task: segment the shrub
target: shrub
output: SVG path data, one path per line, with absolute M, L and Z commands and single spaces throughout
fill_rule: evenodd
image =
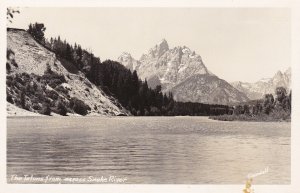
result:
M 14 103 L 13 100 L 12 96 L 9 94 L 7 94 L 7 102 L 12 103 Z
M 24 92 L 21 91 L 20 98 L 20 104 L 23 109 L 25 109 L 26 101 L 25 95 Z
M 11 70 L 11 67 L 9 63 L 6 63 L 6 68 L 8 74 Z
M 44 82 L 53 88 L 55 88 L 59 85 L 66 82 L 65 78 L 64 76 L 57 73 L 53 71 L 52 71 L 50 67 L 48 68 L 49 65 L 47 65 L 47 69 L 44 73 L 44 75 L 40 78 L 42 78 L 42 82 Z
M 54 100 L 57 100 L 59 96 L 54 90 L 46 90 L 47 97 L 48 97 Z
M 10 49 L 8 49 L 7 52 L 7 60 L 11 62 L 10 63 L 14 65 L 16 67 L 18 67 L 18 65 L 15 60 L 15 53 Z
M 36 104 L 33 104 L 32 108 L 35 110 L 40 110 L 40 106 L 39 105 L 35 103 Z
M 60 85 L 61 86 L 57 86 L 55 89 L 56 91 L 62 93 L 66 95 L 68 95 L 68 91 L 69 93 L 68 89 L 67 89 L 64 87 Z
M 58 114 L 63 115 L 61 116 L 66 116 L 68 111 L 67 110 L 67 109 L 63 103 L 61 102 L 59 102 L 58 105 Z
M 9 60 L 13 59 L 15 54 L 11 49 L 7 49 L 7 55 L 6 56 L 8 60 Z
M 87 115 L 88 111 L 91 110 L 89 106 L 87 105 L 82 101 L 74 97 L 72 98 L 71 98 L 70 102 L 70 106 L 74 111 L 76 113 L 82 115 Z
M 39 113 L 42 114 L 47 115 L 51 115 L 51 110 L 49 104 L 44 104 L 44 105 L 42 109 Z

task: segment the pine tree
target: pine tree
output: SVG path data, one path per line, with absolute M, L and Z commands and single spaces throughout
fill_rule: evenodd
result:
M 40 43 L 45 44 L 45 40 L 44 33 L 46 29 L 43 23 L 34 23 L 36 24 L 31 24 L 29 25 L 29 29 L 27 31 L 31 34 L 33 38 L 40 42 Z

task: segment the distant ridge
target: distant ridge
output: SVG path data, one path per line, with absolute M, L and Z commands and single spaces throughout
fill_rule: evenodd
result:
M 283 87 L 288 91 L 290 90 L 291 86 L 291 68 L 288 68 L 285 72 L 277 71 L 277 73 L 271 78 L 264 78 L 259 80 L 259 81 L 252 83 L 238 81 L 230 83 L 234 86 L 234 87 L 240 91 L 245 93 L 249 99 L 253 100 L 262 98 L 265 94 L 275 94 L 275 89 L 278 87 Z

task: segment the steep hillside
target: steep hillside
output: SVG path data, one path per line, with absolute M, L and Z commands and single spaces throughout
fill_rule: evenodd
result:
M 254 83 L 250 83 L 244 82 L 239 81 L 231 83 L 235 88 L 244 93 L 252 100 L 260 99 L 261 98 L 266 94 L 275 94 L 275 89 L 278 87 L 282 87 L 286 88 L 287 91 L 289 91 L 291 87 L 291 68 L 289 68 L 283 73 L 279 70 L 272 78 L 268 78 L 262 79 Z
M 87 114 L 111 115 L 126 114 L 125 110 L 118 104 L 114 98 L 107 96 L 104 92 L 89 81 L 80 71 L 71 73 L 64 66 L 61 60 L 57 58 L 55 54 L 37 42 L 25 30 L 12 29 L 8 29 L 7 34 L 7 62 L 6 66 L 7 70 L 7 101 L 15 105 L 33 112 L 45 114 L 50 110 L 56 113 L 64 114 L 64 110 L 68 113 Z
M 143 79 L 147 79 L 148 85 L 153 88 L 160 84 L 164 92 L 172 91 L 176 100 L 185 102 L 187 101 L 211 103 L 216 103 L 224 104 L 227 102 L 241 102 L 249 99 L 242 93 L 234 88 L 225 81 L 220 79 L 209 71 L 204 64 L 200 55 L 197 54 L 186 46 L 178 46 L 170 49 L 166 40 L 162 40 L 161 42 L 149 50 L 147 54 L 143 54 L 139 60 L 135 60 L 129 53 L 123 53 L 118 59 L 118 61 L 131 70 L 136 70 L 139 76 Z M 217 82 L 210 82 L 211 80 L 215 81 L 215 79 L 224 83 L 218 85 L 217 89 L 221 91 L 217 93 L 215 86 Z M 225 92 L 230 91 L 234 91 L 230 97 L 229 93 L 223 95 L 222 89 Z M 207 96 L 209 92 L 215 94 L 214 99 Z M 204 81 L 206 85 L 198 85 L 197 82 L 202 82 Z M 207 90 L 201 90 L 203 89 L 209 89 Z

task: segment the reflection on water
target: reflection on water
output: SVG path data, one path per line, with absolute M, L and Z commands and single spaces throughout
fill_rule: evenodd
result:
M 207 184 L 244 184 L 247 174 L 258 172 L 269 166 L 269 172 L 254 179 L 255 184 L 290 184 L 290 123 L 219 122 L 200 117 L 117 117 L 113 118 L 87 117 L 69 117 L 65 118 L 57 117 L 20 117 L 18 118 L 8 118 L 7 139 L 7 178 L 9 183 L 17 183 L 10 180 L 11 175 L 23 176 L 24 175 L 66 177 L 110 176 L 127 177 L 127 183 L 162 183 Z

